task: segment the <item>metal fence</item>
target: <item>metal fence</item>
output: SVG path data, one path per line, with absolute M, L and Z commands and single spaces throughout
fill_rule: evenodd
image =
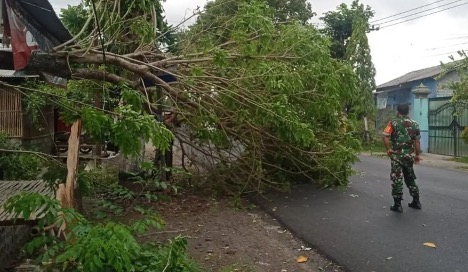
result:
M 461 138 L 461 134 L 465 127 L 468 127 L 468 102 L 462 102 L 452 103 L 450 98 L 433 98 L 429 100 L 429 111 L 428 115 L 429 121 L 429 153 L 453 156 L 468 156 L 468 145 L 464 143 Z

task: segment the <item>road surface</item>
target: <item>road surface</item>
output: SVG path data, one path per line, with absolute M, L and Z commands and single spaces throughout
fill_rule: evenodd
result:
M 316 189 L 313 185 L 301 185 L 289 194 L 274 194 L 268 196 L 268 201 L 260 200 L 262 205 L 271 211 L 273 215 L 298 236 L 350 271 L 362 272 L 371 271 L 382 272 L 407 271 L 416 272 L 439 271 L 443 272 L 468 271 L 468 173 L 421 165 L 416 166 L 415 170 L 420 188 L 423 210 L 413 210 L 406 205 L 412 199 L 405 187 L 404 211 L 402 214 L 394 213 L 389 210 L 392 201 L 389 177 L 390 161 L 364 155 L 354 168 L 360 171 L 360 175 L 353 177 L 349 188 L 345 191 Z M 436 249 L 424 246 L 425 242 L 435 243 Z

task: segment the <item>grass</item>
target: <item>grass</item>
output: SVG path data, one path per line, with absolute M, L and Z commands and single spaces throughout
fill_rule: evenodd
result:
M 449 160 L 454 161 L 456 162 L 468 164 L 468 157 L 458 157 L 456 158 L 451 159 Z
M 383 144 L 382 142 L 373 142 L 369 144 L 363 144 L 363 150 L 364 152 L 377 153 L 386 153 L 386 149 Z

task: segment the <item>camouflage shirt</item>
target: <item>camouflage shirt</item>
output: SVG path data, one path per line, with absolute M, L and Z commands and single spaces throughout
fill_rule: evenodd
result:
M 392 145 L 392 150 L 398 154 L 410 154 L 414 153 L 414 145 L 415 141 L 420 139 L 420 129 L 418 123 L 406 116 L 400 116 L 402 117 L 397 117 L 390 121 L 382 134 L 389 137 Z

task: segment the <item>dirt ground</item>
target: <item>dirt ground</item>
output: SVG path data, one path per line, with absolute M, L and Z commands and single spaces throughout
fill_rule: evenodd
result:
M 159 241 L 181 235 L 189 238 L 189 253 L 206 271 L 221 272 L 241 271 L 250 272 L 271 272 L 276 271 L 281 272 L 304 271 L 342 271 L 339 267 L 320 255 L 314 250 L 306 247 L 303 242 L 297 239 L 288 231 L 284 229 L 273 219 L 257 207 L 250 207 L 246 209 L 235 209 L 231 202 L 224 200 L 217 200 L 194 196 L 182 196 L 166 202 L 158 202 L 157 209 L 165 220 L 167 225 L 164 231 L 149 233 L 140 239 Z M 298 263 L 297 258 L 302 256 L 308 259 L 303 263 Z
M 163 230 L 153 230 L 139 236 L 138 240 L 148 242 L 163 242 L 180 235 L 188 238 L 188 254 L 207 272 L 284 272 L 306 271 L 311 272 L 343 272 L 342 268 L 322 256 L 295 237 L 287 230 L 283 228 L 271 217 L 259 208 L 244 202 L 241 209 L 235 208 L 232 201 L 226 200 L 216 200 L 205 196 L 185 195 L 180 195 L 165 201 L 159 201 L 149 205 L 146 201 L 146 208 L 155 208 L 167 224 Z M 130 212 L 123 218 L 119 218 L 120 222 L 128 223 L 141 218 L 141 214 L 137 212 Z M 21 266 L 17 267 L 15 271 L 38 271 L 36 265 L 29 265 L 29 261 L 23 260 Z M 84 203 L 87 210 L 91 213 L 96 204 L 95 199 L 87 198 Z M 297 258 L 302 258 L 304 262 L 299 263 Z

